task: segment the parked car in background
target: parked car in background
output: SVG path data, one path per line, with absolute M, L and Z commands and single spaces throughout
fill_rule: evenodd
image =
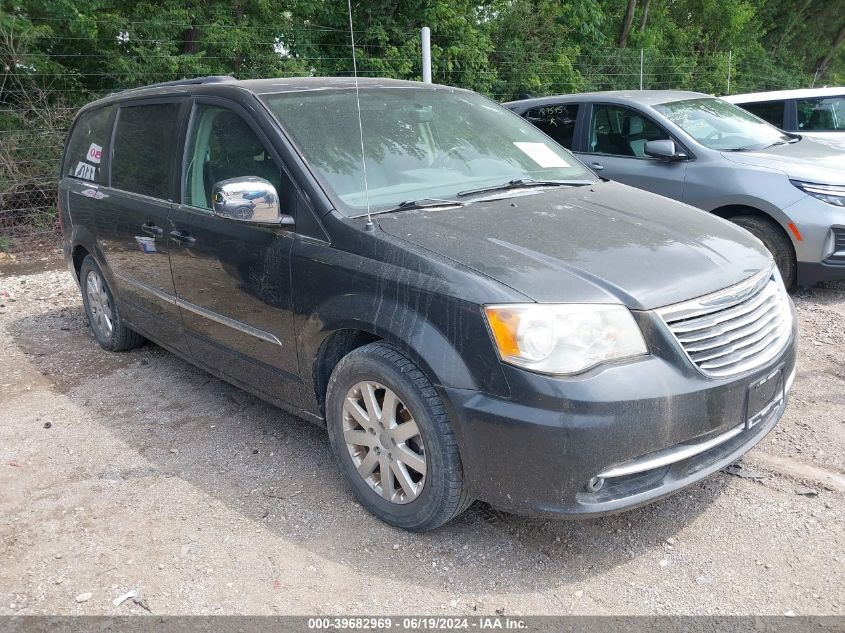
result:
M 78 282 L 93 335 L 105 350 L 128 350 L 148 337 L 188 361 L 303 418 L 325 426 L 340 470 L 360 503 L 386 522 L 411 530 L 433 529 L 460 513 L 476 497 L 506 510 L 564 516 L 598 515 L 638 506 L 679 490 L 735 461 L 763 438 L 783 414 L 794 375 L 796 329 L 793 308 L 770 254 L 744 230 L 674 201 L 597 177 L 565 150 L 513 113 L 473 92 L 444 86 L 380 79 L 298 78 L 237 81 L 230 78 L 205 78 L 122 92 L 86 106 L 75 119 L 64 156 L 58 197 L 68 269 Z M 315 461 L 314 479 L 331 484 L 336 478 Z
M 739 106 L 781 129 L 831 143 L 845 151 L 845 87 L 833 87 L 753 93 L 725 96 L 724 99 Z
M 810 286 L 824 280 L 845 279 L 845 154 L 827 145 L 784 132 L 744 110 L 721 99 L 694 92 L 676 91 L 615 91 L 527 99 L 504 104 L 569 149 L 601 176 L 679 200 L 730 220 L 753 233 L 772 252 L 787 286 Z

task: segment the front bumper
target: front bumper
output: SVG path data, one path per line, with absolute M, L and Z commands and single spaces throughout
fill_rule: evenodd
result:
M 845 280 L 845 263 L 837 258 L 831 259 L 826 251 L 832 229 L 845 231 L 845 208 L 828 204 L 811 196 L 806 196 L 783 210 L 786 216 L 797 228 L 802 236 L 800 241 L 785 227 L 795 248 L 798 266 L 797 283 L 800 287 L 810 287 L 822 281 L 837 280 Z
M 837 264 L 821 262 L 803 262 L 799 261 L 797 271 L 797 286 L 804 288 L 809 288 L 825 281 L 834 281 L 845 280 L 845 264 Z
M 789 342 L 779 356 L 763 366 L 736 378 L 714 380 L 701 375 L 676 346 L 657 339 L 650 341 L 652 355 L 637 361 L 608 366 L 576 378 L 564 379 L 542 376 L 503 365 L 513 396 L 505 400 L 475 391 L 441 388 L 459 441 L 464 471 L 474 496 L 499 508 L 523 514 L 542 514 L 583 517 L 612 513 L 649 503 L 687 486 L 733 462 L 759 442 L 775 426 L 785 410 L 795 366 L 796 334 L 794 328 Z M 750 428 L 746 428 L 748 387 L 776 370 L 781 370 L 785 381 L 784 398 Z M 588 483 L 603 474 L 603 487 L 592 492 Z

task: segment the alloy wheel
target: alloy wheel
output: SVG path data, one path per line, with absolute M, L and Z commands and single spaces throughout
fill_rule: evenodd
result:
M 100 275 L 94 270 L 90 270 L 86 277 L 86 288 L 89 307 L 94 328 L 103 338 L 108 339 L 111 337 L 113 329 L 113 313 L 109 295 L 105 285 Z
M 391 389 L 372 381 L 365 381 L 356 384 L 347 392 L 342 411 L 344 441 L 358 473 L 372 489 L 384 499 L 397 504 L 406 504 L 417 498 L 425 485 L 427 464 L 424 444 L 417 424 L 411 412 Z

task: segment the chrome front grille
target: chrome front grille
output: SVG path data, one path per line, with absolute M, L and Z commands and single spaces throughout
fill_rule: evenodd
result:
M 760 367 L 774 358 L 781 352 L 789 340 L 792 328 L 792 312 L 783 284 L 773 268 L 761 272 L 738 284 L 706 296 L 662 308 L 657 311 L 690 360 L 704 375 L 715 378 L 729 377 Z

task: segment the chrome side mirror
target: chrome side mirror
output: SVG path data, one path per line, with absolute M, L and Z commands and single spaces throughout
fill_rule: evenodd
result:
M 212 202 L 214 214 L 242 221 L 289 226 L 295 224 L 292 216 L 281 213 L 278 194 L 274 186 L 267 180 L 253 176 L 247 176 L 223 180 L 214 184 L 212 194 Z
M 644 152 L 647 156 L 669 161 L 685 160 L 689 157 L 685 154 L 677 151 L 675 143 L 671 140 L 667 139 L 662 139 L 658 140 L 650 140 L 645 143 Z

